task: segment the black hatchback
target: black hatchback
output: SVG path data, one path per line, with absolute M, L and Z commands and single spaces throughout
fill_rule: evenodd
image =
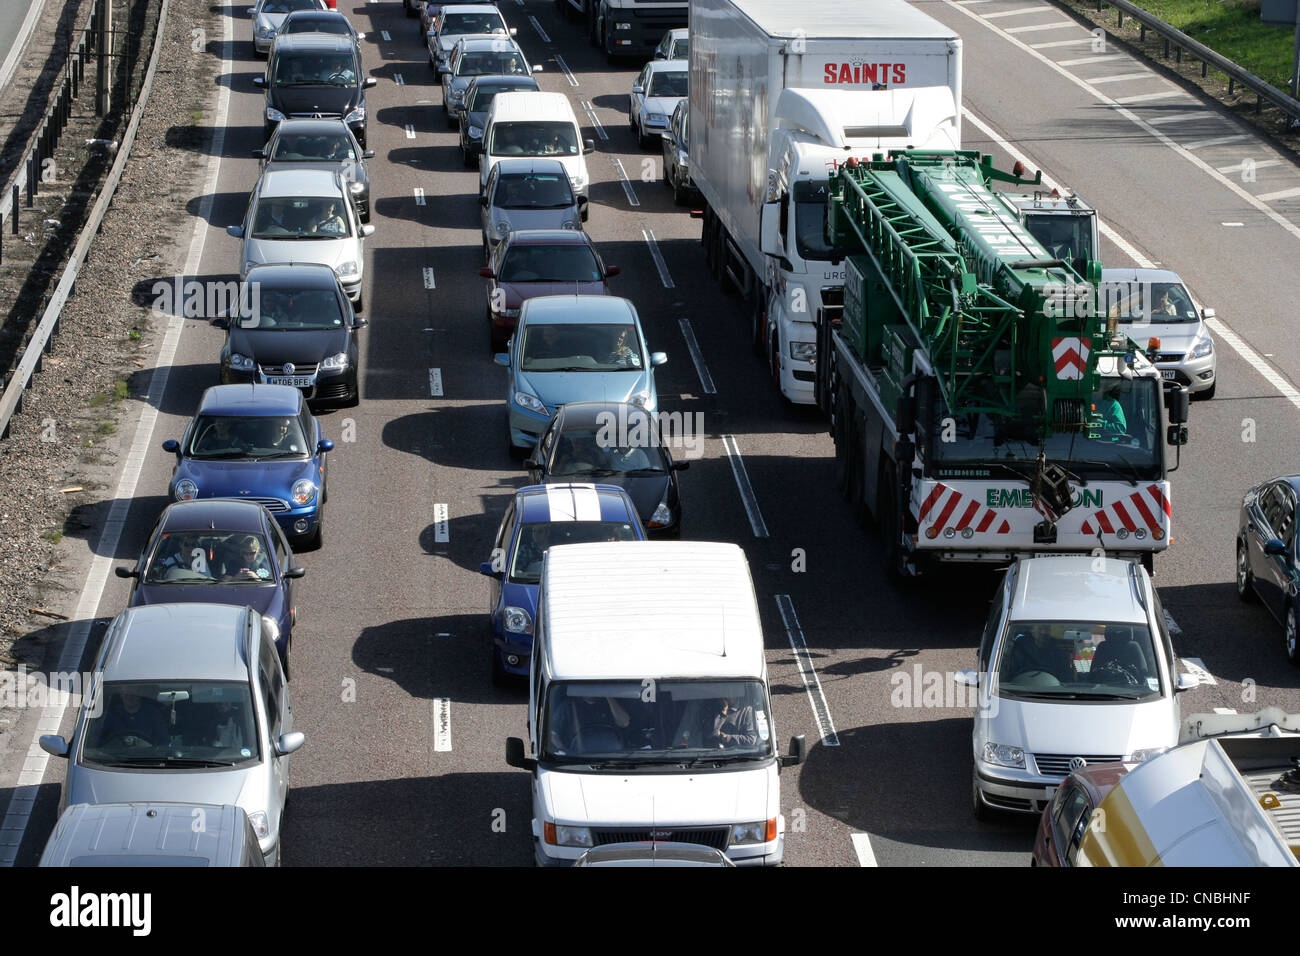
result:
M 352 38 L 316 33 L 288 35 L 277 39 L 268 61 L 265 77 L 254 77 L 254 84 L 265 90 L 264 128 L 267 140 L 281 121 L 292 118 L 343 119 L 362 147 L 366 145 L 367 115 L 365 90 L 378 82 L 372 77 L 363 77 L 360 53 Z
M 1297 647 L 1297 594 L 1300 590 L 1300 571 L 1297 567 L 1297 498 L 1300 493 L 1300 476 L 1284 476 L 1257 485 L 1246 492 L 1242 502 L 1236 544 L 1236 584 L 1239 597 L 1246 602 L 1261 601 L 1284 626 L 1284 648 L 1291 665 L 1300 666 L 1300 652 Z
M 543 432 L 533 457 L 525 462 L 532 484 L 595 482 L 623 487 L 635 505 L 640 519 L 651 538 L 680 537 L 682 512 L 677 473 L 689 467 L 689 462 L 674 462 L 667 447 L 672 436 L 664 435 L 657 416 L 634 404 L 613 402 L 579 402 L 561 406 Z
M 293 386 L 301 389 L 309 402 L 326 402 L 354 406 L 359 402 L 358 364 L 359 354 L 355 331 L 368 323 L 355 312 L 332 269 L 324 264 L 258 265 L 248 271 L 237 307 L 228 314 L 213 320 L 212 325 L 228 330 L 220 358 L 221 384 L 255 383 Z

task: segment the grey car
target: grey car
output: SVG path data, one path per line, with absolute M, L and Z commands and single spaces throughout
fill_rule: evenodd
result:
M 362 223 L 370 222 L 370 179 L 367 161 L 375 155 L 374 150 L 362 148 L 346 123 L 339 119 L 288 119 L 281 122 L 265 147 L 252 150 L 252 155 L 260 159 L 262 171 L 292 169 L 321 169 L 337 171 L 349 188 Z
M 696 191 L 690 175 L 689 162 L 689 142 L 688 133 L 689 101 L 684 99 L 675 107 L 669 122 L 669 129 L 662 133 L 663 175 L 665 185 L 673 190 L 675 204 L 680 205 Z
M 263 867 L 265 860 L 247 815 L 239 806 L 165 803 L 91 804 L 70 805 L 59 819 L 39 862 L 40 867 L 162 867 L 166 866 Z
M 586 219 L 587 203 L 579 199 L 573 191 L 563 164 L 559 160 L 540 158 L 500 160 L 489 175 L 484 196 L 480 197 L 483 240 L 485 258 L 489 258 L 499 243 L 513 231 L 541 229 L 581 229 L 581 221 Z
M 531 76 L 482 75 L 472 78 L 466 89 L 462 108 L 458 113 L 460 143 L 464 165 L 470 167 L 477 166 L 477 156 L 482 152 L 482 139 L 489 109 L 496 93 L 508 91 L 538 91 L 539 87 L 535 78 Z
M 465 94 L 471 81 L 479 75 L 509 75 L 527 77 L 541 70 L 530 65 L 522 50 L 512 38 L 489 36 L 463 36 L 457 43 L 449 59 L 448 67 L 441 75 L 444 111 L 449 127 L 455 128 L 465 105 Z
M 40 737 L 42 750 L 69 761 L 59 809 L 78 804 L 159 802 L 237 805 L 249 816 L 266 865 L 279 865 L 282 816 L 288 793 L 290 756 L 306 741 L 294 728 L 289 693 L 272 637 L 259 614 L 246 607 L 195 603 L 154 605 L 129 609 L 112 620 L 94 667 L 95 676 L 83 699 L 71 742 L 53 734 Z
M 1104 269 L 1099 290 L 1103 314 L 1116 316 L 1122 331 L 1142 347 L 1166 380 L 1173 381 L 1188 389 L 1194 398 L 1212 399 L 1217 389 L 1217 365 L 1214 342 L 1206 323 L 1217 315 L 1213 309 L 1203 309 L 1195 301 L 1178 275 L 1167 269 Z

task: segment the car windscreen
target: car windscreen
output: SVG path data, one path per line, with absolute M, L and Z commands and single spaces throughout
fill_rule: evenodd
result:
M 517 84 L 485 84 L 480 82 L 475 88 L 473 99 L 469 101 L 468 108 L 469 112 L 486 112 L 497 93 L 509 91 L 513 92 L 530 90 L 536 88 L 531 86 L 521 86 Z
M 493 205 L 500 208 L 513 209 L 542 208 L 563 208 L 574 204 L 575 200 L 566 173 L 549 173 L 505 174 L 499 177 L 493 197 Z
M 336 35 L 351 35 L 350 24 L 342 17 L 295 17 L 288 20 L 286 27 L 282 32 L 291 34 L 300 33 L 315 32 Z
M 639 540 L 634 525 L 628 522 L 560 521 L 521 524 L 510 566 L 508 580 L 513 583 L 536 584 L 540 581 L 544 552 L 553 545 Z
M 273 583 L 275 574 L 266 540 L 261 533 L 204 530 L 188 532 L 184 531 L 161 534 L 149 559 L 143 582 L 149 585 L 257 585 Z
M 238 327 L 261 331 L 315 331 L 342 328 L 345 322 L 343 311 L 336 290 L 327 288 L 293 289 L 268 288 L 261 286 L 248 295 L 249 308 L 246 313 L 241 310 Z
M 462 76 L 489 75 L 526 75 L 529 71 L 523 59 L 517 52 L 509 51 L 490 51 L 465 52 L 459 60 L 455 75 Z
M 168 680 L 158 681 L 107 682 L 92 703 L 92 714 L 86 720 L 81 762 L 100 766 L 142 769 L 184 769 L 240 765 L 260 760 L 261 750 L 249 684 L 245 682 Z
M 1179 282 L 1105 282 L 1098 288 L 1098 313 L 1114 317 L 1122 324 L 1158 324 L 1197 323 L 1200 318 L 1190 296 Z
M 1091 621 L 1011 621 L 992 668 L 997 676 L 998 696 L 1033 699 L 1044 698 L 1081 701 L 1126 699 L 1143 700 L 1160 696 L 1161 686 L 1158 659 L 1149 628 L 1143 623 L 1098 623 Z
M 336 133 L 306 133 L 282 132 L 277 138 L 270 160 L 274 162 L 330 162 L 339 163 L 359 160 L 350 137 L 341 131 Z
M 683 97 L 687 95 L 687 71 L 655 71 L 651 75 L 646 93 L 647 97 Z
M 499 282 L 600 282 L 603 278 L 593 251 L 584 244 L 547 245 L 515 244 L 508 249 L 503 259 L 498 276 Z
M 521 370 L 527 372 L 561 371 L 566 372 L 601 372 L 639 370 L 643 367 L 640 343 L 634 327 L 629 324 L 575 324 L 545 324 L 527 327 L 522 348 Z
M 443 18 L 439 32 L 440 36 L 447 36 L 467 34 L 504 34 L 508 33 L 499 14 L 477 13 L 448 13 Z
M 672 41 L 668 59 L 688 59 L 689 55 L 689 38 L 683 38 Z
M 676 680 L 654 678 L 654 694 L 643 693 L 647 683 L 641 679 L 591 682 L 556 681 L 547 688 L 543 718 L 542 759 L 578 763 L 605 760 L 653 764 L 690 762 L 699 765 L 768 759 L 773 753 L 769 703 L 763 682 L 752 679 Z M 707 645 L 711 635 L 701 634 L 700 643 Z M 712 644 L 721 640 L 715 633 Z
M 261 10 L 262 13 L 273 14 L 285 14 L 302 10 L 319 10 L 320 6 L 317 0 L 264 0 Z
M 281 87 L 314 86 L 353 86 L 357 85 L 358 71 L 355 55 L 347 52 L 330 52 L 306 50 L 283 50 L 277 53 L 273 77 L 273 85 Z
M 644 475 L 667 474 L 667 464 L 656 433 L 647 423 L 633 421 L 629 416 L 627 429 L 595 428 L 566 428 L 554 443 L 547 471 L 552 477 L 602 477 L 624 474 Z M 621 437 L 629 441 L 623 445 L 617 441 Z
M 302 458 L 307 457 L 307 445 L 297 416 L 233 416 L 200 415 L 193 426 L 189 443 L 185 453 L 186 457 L 196 460 L 216 460 Z
M 503 156 L 564 156 L 581 154 L 576 127 L 568 121 L 523 121 L 515 122 L 494 122 L 489 150 L 492 155 Z
M 293 196 L 289 197 L 261 197 L 255 211 L 250 238 L 268 240 L 329 240 L 350 237 L 352 233 L 351 225 L 342 199 Z

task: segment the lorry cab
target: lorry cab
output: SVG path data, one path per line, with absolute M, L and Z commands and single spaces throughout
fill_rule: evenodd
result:
M 1063 196 L 1055 189 L 1050 192 L 1036 191 L 1031 194 L 1003 193 L 1003 197 L 1015 207 L 1027 231 L 1055 258 L 1070 262 L 1080 274 L 1084 273 L 1083 263 L 1100 260 L 1100 249 L 1097 210 L 1072 192 Z
M 539 593 L 530 671 L 528 737 L 532 757 L 525 757 L 522 739 L 507 740 L 507 763 L 531 771 L 535 858 L 539 865 L 571 865 L 591 848 L 627 842 L 668 841 L 718 849 L 737 865 L 776 865 L 782 861 L 785 822 L 780 810 L 779 768 L 803 761 L 804 738 L 793 738 L 789 756 L 777 755 L 762 630 L 747 562 L 740 548 L 731 544 L 691 542 L 615 542 L 551 547 L 545 556 Z

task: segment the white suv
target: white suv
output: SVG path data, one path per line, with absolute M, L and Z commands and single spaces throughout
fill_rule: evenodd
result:
M 1115 762 L 1142 762 L 1178 744 L 1180 710 L 1175 694 L 1197 686 L 1196 677 L 1176 673 L 1177 661 L 1158 596 L 1140 562 L 1091 556 L 1042 555 L 1020 559 L 1009 568 L 993 604 L 980 645 L 978 671 L 959 672 L 957 682 L 980 690 L 973 731 L 974 768 L 971 797 L 976 818 L 987 818 L 990 808 L 1039 814 L 1067 774 L 1086 765 Z

